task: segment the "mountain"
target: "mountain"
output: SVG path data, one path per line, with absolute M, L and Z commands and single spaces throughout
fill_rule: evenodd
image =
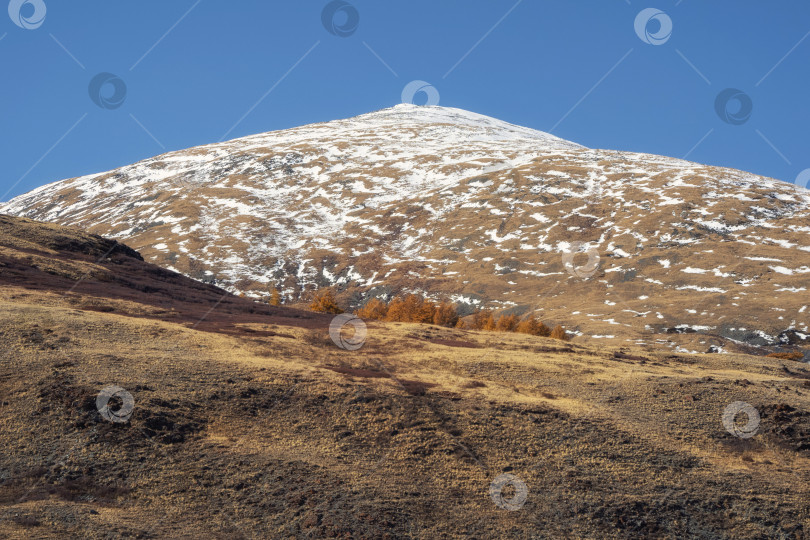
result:
M 533 311 L 549 324 L 562 324 L 580 339 L 697 351 L 771 351 L 810 344 L 807 280 L 810 273 L 810 191 L 744 172 L 653 155 L 586 148 L 547 134 L 458 109 L 401 105 L 354 118 L 266 133 L 163 155 L 108 172 L 62 181 L 39 188 L 0 207 L 0 212 L 79 227 L 127 242 L 149 261 L 235 292 L 264 297 L 277 286 L 288 303 L 304 302 L 315 288 L 334 287 L 342 304 L 355 308 L 371 297 L 411 292 L 455 301 L 465 313 L 486 307 L 520 315 Z
M 520 334 L 483 332 L 414 324 L 369 322 L 366 342 L 358 351 L 338 348 L 327 333 L 332 317 L 252 302 L 147 263 L 131 247 L 76 229 L 7 216 L 0 218 L 0 526 L 1 538 L 640 538 L 804 538 L 810 528 L 810 371 L 806 363 L 738 354 L 693 355 L 605 345 L 591 346 Z M 727 424 L 724 411 L 742 400 L 756 411 L 756 425 L 741 432 L 743 422 Z

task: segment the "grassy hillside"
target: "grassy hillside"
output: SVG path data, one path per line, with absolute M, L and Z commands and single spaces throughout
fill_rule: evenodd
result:
M 540 337 L 468 331 L 400 323 L 369 323 L 365 344 L 358 351 L 341 350 L 327 334 L 331 317 L 254 304 L 171 274 L 160 275 L 123 247 L 109 261 L 90 250 L 48 243 L 58 234 L 83 246 L 92 240 L 75 231 L 45 229 L 32 222 L 13 222 L 32 235 L 25 244 L 7 222 L 0 230 L 0 438 L 0 537 L 271 538 L 619 538 L 640 537 L 802 538 L 810 534 L 810 375 L 806 363 L 733 354 L 688 355 L 627 349 L 597 349 Z M 735 437 L 723 427 L 723 410 L 736 400 L 752 404 L 762 419 L 752 438 Z M 112 384 L 130 392 L 134 405 L 126 422 L 108 422 L 98 409 L 97 395 Z M 506 473 L 516 481 L 492 497 L 491 485 Z M 67 275 L 80 267 L 94 270 L 70 291 L 83 272 Z M 152 279 L 173 281 L 164 291 Z

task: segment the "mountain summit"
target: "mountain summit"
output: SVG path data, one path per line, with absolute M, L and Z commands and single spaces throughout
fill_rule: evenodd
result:
M 355 308 L 371 297 L 408 292 L 450 299 L 468 311 L 487 307 L 520 315 L 534 311 L 547 322 L 563 324 L 585 338 L 664 345 L 698 351 L 777 346 L 808 340 L 807 275 L 810 271 L 810 191 L 744 172 L 648 154 L 589 149 L 551 135 L 459 109 L 400 105 L 357 117 L 261 134 L 165 154 L 108 172 L 66 180 L 42 187 L 0 206 L 1 212 L 80 227 L 127 242 L 149 261 L 238 292 L 263 296 L 278 287 L 287 302 L 303 301 L 315 288 L 334 287 L 343 303 Z

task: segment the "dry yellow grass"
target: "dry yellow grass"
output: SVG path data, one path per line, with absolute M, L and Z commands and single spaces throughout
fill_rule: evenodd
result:
M 478 333 L 399 323 L 370 324 L 366 344 L 354 353 L 334 347 L 325 331 L 252 324 L 252 330 L 281 331 L 289 337 L 244 338 L 197 331 L 169 323 L 32 303 L 3 302 L 0 430 L 4 443 L 0 515 L 1 536 L 275 537 L 552 537 L 700 536 L 756 537 L 801 534 L 808 529 L 809 451 L 779 429 L 789 425 L 807 435 L 809 390 L 803 364 L 731 355 L 665 357 L 631 350 L 621 354 L 520 335 Z M 722 409 L 736 399 L 750 402 L 763 414 L 760 433 L 750 440 L 734 439 L 721 426 Z M 136 399 L 133 415 L 125 425 L 103 421 L 93 403 L 97 393 L 110 383 L 128 389 Z M 489 483 L 506 471 L 519 477 L 529 489 L 526 503 L 517 512 L 499 509 L 488 496 Z M 786 405 L 803 414 L 777 422 L 777 408 Z
M 810 531 L 810 371 L 806 363 L 736 354 L 687 355 L 649 349 L 600 347 L 509 333 L 472 332 L 435 326 L 369 322 L 365 343 L 358 351 L 339 349 L 328 335 L 330 317 L 255 305 L 117 254 L 111 261 L 93 262 L 98 254 L 81 250 L 92 240 L 64 230 L 37 229 L 36 242 L 24 248 L 0 232 L 0 538 L 805 538 Z M 737 401 L 750 403 L 762 417 L 756 436 L 744 440 L 725 431 L 720 419 L 727 405 Z M 127 423 L 108 422 L 97 409 L 96 396 L 111 384 L 130 392 L 135 406 Z M 497 506 L 489 487 L 503 474 L 513 474 L 526 487 L 526 499 L 512 511 Z M 67 237 L 73 250 L 55 249 L 48 265 L 26 266 L 27 249 L 49 260 L 45 246 L 52 232 Z M 98 269 L 73 287 L 76 268 Z M 516 493 L 514 486 L 504 487 L 507 501 Z

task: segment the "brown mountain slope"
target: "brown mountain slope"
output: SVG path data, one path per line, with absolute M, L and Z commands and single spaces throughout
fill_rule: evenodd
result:
M 316 287 L 335 286 L 343 303 L 355 308 L 372 296 L 385 297 L 405 291 L 454 300 L 468 310 L 489 307 L 518 314 L 534 311 L 549 324 L 561 324 L 578 333 L 578 340 L 667 347 L 676 352 L 717 350 L 774 352 L 778 347 L 810 345 L 810 303 L 807 284 L 810 273 L 810 191 L 744 172 L 651 155 L 585 148 L 549 135 L 457 109 L 403 105 L 359 117 L 264 134 L 166 154 L 111 171 L 44 186 L 9 202 L 0 211 L 87 229 L 132 244 L 148 261 L 232 290 L 266 297 L 273 286 L 281 289 L 288 302 L 302 302 Z
M 804 538 L 810 531 L 810 374 L 805 364 L 752 356 L 651 353 L 636 349 L 591 348 L 547 339 L 402 324 L 369 324 L 367 342 L 356 352 L 334 346 L 318 316 L 282 317 L 288 310 L 252 313 L 245 300 L 218 295 L 219 291 L 145 265 L 126 247 L 70 230 L 5 217 L 2 222 L 2 290 L 0 316 L 0 527 L 1 537 L 282 538 L 633 538 L 637 537 Z M 753 438 L 735 438 L 721 423 L 724 409 L 735 400 L 750 403 L 762 418 Z M 111 384 L 133 396 L 126 422 L 110 422 L 96 399 Z M 207 304 L 212 325 L 187 324 Z M 513 484 L 497 491 L 504 474 L 514 475 Z M 92 270 L 70 294 L 64 291 L 88 270 Z M 128 408 L 125 398 L 109 409 Z M 110 261 L 93 263 L 109 250 Z M 146 283 L 159 291 L 136 291 Z

